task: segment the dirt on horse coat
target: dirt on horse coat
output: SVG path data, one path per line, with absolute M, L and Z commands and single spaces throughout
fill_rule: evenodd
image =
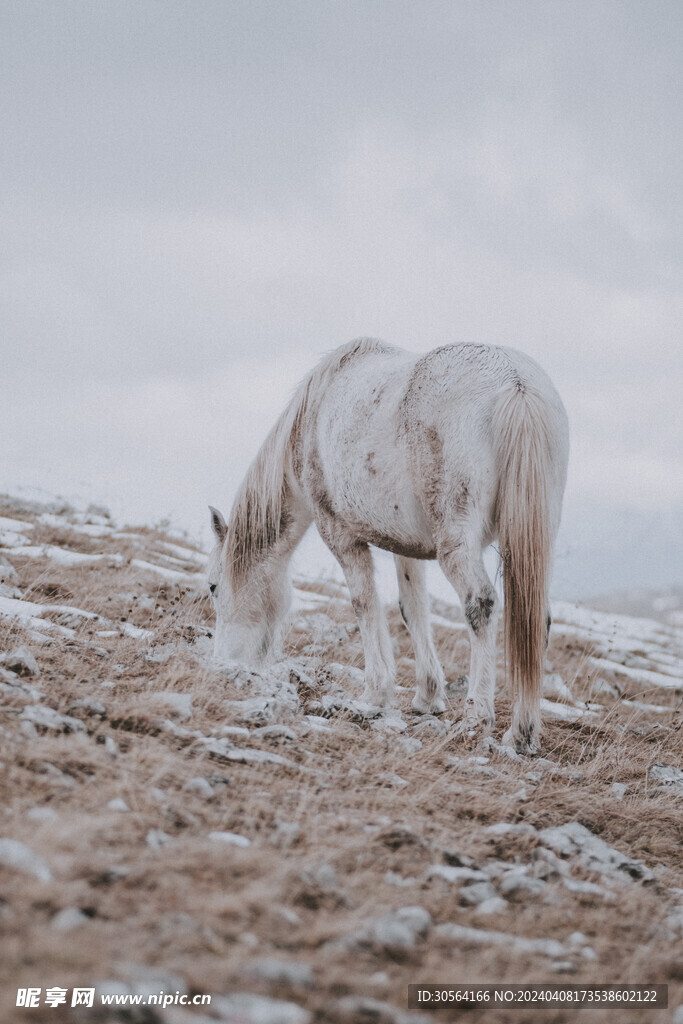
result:
M 321 362 L 303 382 L 257 454 L 237 494 L 228 522 L 212 508 L 216 543 L 208 570 L 217 613 L 216 655 L 219 660 L 257 661 L 274 656 L 289 601 L 288 560 L 312 522 L 343 568 L 362 635 L 365 657 L 365 700 L 387 706 L 394 700 L 395 666 L 387 624 L 374 585 L 371 545 L 395 554 L 401 610 L 415 648 L 417 687 L 413 709 L 437 714 L 445 710 L 443 673 L 432 641 L 423 560 L 436 559 L 461 599 L 469 631 L 471 658 L 464 728 L 489 727 L 494 721 L 495 649 L 499 602 L 483 564 L 482 551 L 497 539 L 503 560 L 506 660 L 515 699 L 512 725 L 504 739 L 524 751 L 538 750 L 542 669 L 548 629 L 548 589 L 553 548 L 559 525 L 568 457 L 568 426 L 562 402 L 544 371 L 530 357 L 509 348 L 466 344 L 446 346 L 418 356 L 369 338 L 339 348 Z

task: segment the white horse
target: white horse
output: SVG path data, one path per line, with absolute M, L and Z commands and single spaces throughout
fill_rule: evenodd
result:
M 312 521 L 343 569 L 359 624 L 365 653 L 365 700 L 385 707 L 394 700 L 395 667 L 389 631 L 375 589 L 370 545 L 391 551 L 395 557 L 402 615 L 414 645 L 417 687 L 412 706 L 416 712 L 444 712 L 444 676 L 432 640 L 423 560 L 436 558 L 460 597 L 468 626 L 471 659 L 463 729 L 493 726 L 498 599 L 482 562 L 482 550 L 498 539 L 503 562 L 505 647 L 515 704 L 512 725 L 503 739 L 522 752 L 538 751 L 542 671 L 549 627 L 548 587 L 553 548 L 559 524 L 568 457 L 568 430 L 565 409 L 549 378 L 531 358 L 509 348 L 469 344 L 448 345 L 418 356 L 376 340 L 362 338 L 334 351 L 304 380 L 258 452 L 238 492 L 227 525 L 221 513 L 211 508 L 216 544 L 209 562 L 209 584 L 217 615 L 215 653 L 219 661 L 259 662 L 275 656 L 289 599 L 288 562 Z

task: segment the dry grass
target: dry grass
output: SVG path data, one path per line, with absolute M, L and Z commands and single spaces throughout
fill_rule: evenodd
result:
M 312 1010 L 315 1022 L 336 1021 L 335 1001 L 345 995 L 368 995 L 405 1008 L 408 982 L 667 982 L 672 1007 L 683 1001 L 681 953 L 663 922 L 672 907 L 671 887 L 681 885 L 681 802 L 669 793 L 654 793 L 646 772 L 655 763 L 681 764 L 681 738 L 675 693 L 668 694 L 672 716 L 648 716 L 616 704 L 600 719 L 575 723 L 551 720 L 546 727 L 543 755 L 559 767 L 531 781 L 535 760 L 513 761 L 491 754 L 492 778 L 466 759 L 477 752 L 452 735 L 421 736 L 422 748 L 409 754 L 392 737 L 346 719 L 327 731 L 314 731 L 293 711 L 277 718 L 298 732 L 297 742 L 252 732 L 243 746 L 282 755 L 289 764 L 239 763 L 208 752 L 187 730 L 218 734 L 221 727 L 243 724 L 224 701 L 244 699 L 249 694 L 204 665 L 188 643 L 211 628 L 210 604 L 188 587 L 167 583 L 130 565 L 131 558 L 150 558 L 167 538 L 162 530 L 137 531 L 139 538 L 95 538 L 37 526 L 32 542 L 123 555 L 122 565 L 63 568 L 46 559 L 12 558 L 25 598 L 46 605 L 74 605 L 116 622 L 154 630 L 153 644 L 177 643 L 176 653 L 161 665 L 145 660 L 150 640 L 97 635 L 103 624 L 86 620 L 42 647 L 18 624 L 0 620 L 0 647 L 26 643 L 39 661 L 42 703 L 82 720 L 84 732 L 64 733 L 21 726 L 26 696 L 2 694 L 2 834 L 24 842 L 50 865 L 52 882 L 0 867 L 3 946 L 0 1020 L 71 1020 L 64 1010 L 15 1010 L 17 986 L 86 986 L 108 978 L 128 978 L 133 965 L 147 965 L 185 980 L 190 991 L 219 994 L 241 989 L 292 1000 Z M 490 836 L 483 827 L 500 821 L 527 822 L 541 828 L 574 820 L 656 871 L 654 884 L 626 883 L 614 904 L 572 896 L 551 878 L 546 900 L 526 899 L 504 914 L 479 919 L 452 884 L 424 877 L 429 865 L 500 860 L 536 864 L 536 836 Z M 429 910 L 435 920 L 561 940 L 580 930 L 597 955 L 570 975 L 552 971 L 549 959 L 497 947 L 442 946 L 433 935 L 404 957 L 370 949 L 346 951 L 336 941 L 392 909 L 417 903 Z M 362 651 L 348 603 L 331 601 L 323 610 L 347 628 L 345 640 L 312 636 L 301 621 L 287 641 L 292 658 L 315 641 L 317 674 L 308 701 L 324 694 L 325 666 L 332 661 L 362 668 Z M 554 640 L 549 659 L 578 695 L 588 694 L 592 676 L 582 645 Z M 310 964 L 315 980 L 313 987 L 260 980 L 249 973 L 249 963 L 266 956 Z M 413 679 L 412 650 L 397 615 L 389 618 L 398 646 L 399 698 L 409 735 L 420 725 L 409 709 Z M 449 680 L 466 672 L 468 649 L 463 633 L 439 626 L 435 633 Z M 565 1011 L 468 1013 L 467 1020 L 559 1022 L 575 1018 Z M 192 716 L 185 721 L 154 697 L 162 690 L 192 695 Z M 59 910 L 78 907 L 89 920 L 74 931 L 57 932 L 52 923 Z M 232 831 L 252 840 L 248 850 L 210 840 L 210 831 Z M 638 1021 L 626 1011 L 593 1011 L 591 1021 Z M 183 787 L 199 775 L 212 783 L 213 799 Z M 166 833 L 172 841 L 155 850 L 145 840 L 153 828 Z M 497 702 L 499 739 L 510 710 L 504 693 Z M 26 813 L 37 806 L 57 811 L 55 820 L 36 820 Z M 615 780 L 630 787 L 622 802 L 609 789 Z M 122 798 L 130 810 L 109 810 L 107 803 Z M 74 704 L 83 698 L 100 702 L 104 709 Z M 0 506 L 0 515 L 18 515 L 16 505 Z M 646 1018 L 654 1024 L 669 1017 L 654 1010 Z M 315 875 L 320 865 L 329 865 L 328 882 Z M 79 1020 L 104 1019 L 91 1010 Z M 633 685 L 644 702 L 654 696 Z

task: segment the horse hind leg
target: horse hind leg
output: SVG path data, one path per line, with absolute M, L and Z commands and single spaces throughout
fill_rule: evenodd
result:
M 395 560 L 399 590 L 399 607 L 405 624 L 411 636 L 415 657 L 417 688 L 412 704 L 413 710 L 419 713 L 442 714 L 446 709 L 444 675 L 433 642 L 429 618 L 429 605 L 425 579 L 425 567 L 420 561 L 395 555 Z
M 365 660 L 365 685 L 363 700 L 378 706 L 392 706 L 395 695 L 395 664 L 391 640 L 386 619 L 378 598 L 374 580 L 374 567 L 370 550 L 366 544 L 356 542 L 347 546 L 331 548 L 344 572 L 359 625 L 363 644 Z
M 470 666 L 468 690 L 464 708 L 463 728 L 467 731 L 491 728 L 495 722 L 494 702 L 496 661 L 496 640 L 498 617 L 498 602 L 495 590 L 485 570 L 480 549 L 475 555 L 472 548 L 460 542 L 445 546 L 439 554 L 439 562 L 445 574 L 458 593 L 464 610 L 470 642 Z

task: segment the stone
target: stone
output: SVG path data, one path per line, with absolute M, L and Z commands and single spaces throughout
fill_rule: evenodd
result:
M 450 883 L 457 884 L 480 882 L 486 882 L 490 879 L 487 874 L 480 870 L 465 867 L 437 864 L 433 864 L 427 870 L 426 877 L 428 880 L 434 878 L 440 878 Z
M 61 714 L 51 707 L 40 705 L 27 705 L 22 711 L 20 716 L 24 721 L 40 728 L 54 730 L 58 732 L 86 732 L 84 724 L 77 718 Z
M 401 735 L 392 740 L 394 750 L 397 750 L 408 756 L 412 755 L 422 749 L 422 742 L 417 736 L 405 736 Z
M 193 777 L 185 783 L 183 789 L 187 792 L 195 793 L 207 800 L 212 800 L 215 794 L 214 790 L 208 780 L 202 777 Z
M 9 652 L 0 656 L 0 663 L 10 670 L 23 677 L 31 677 L 39 675 L 40 671 L 38 664 L 34 656 L 25 645 L 20 645 Z
M 297 733 L 290 727 L 280 724 L 272 724 L 265 726 L 259 727 L 253 730 L 252 735 L 256 738 L 271 740 L 283 740 L 289 742 L 295 742 L 299 739 Z
M 71 931 L 90 922 L 90 918 L 79 909 L 75 907 L 68 907 L 58 912 L 51 920 L 51 926 L 54 930 L 61 931 Z
M 254 977 L 267 982 L 281 983 L 311 987 L 314 979 L 313 972 L 309 964 L 298 962 L 283 961 L 275 958 L 266 958 L 261 960 L 253 961 L 246 966 L 246 971 Z
M 424 1014 L 407 1011 L 387 1002 L 364 996 L 347 996 L 333 1004 L 333 1020 L 339 1024 L 423 1024 L 430 1019 Z
M 6 867 L 23 873 L 32 875 L 42 882 L 49 882 L 52 878 L 51 872 L 45 861 L 27 846 L 21 842 L 10 838 L 0 838 L 0 864 Z
M 211 1006 L 212 1017 L 217 1016 L 219 1024 L 266 1024 L 311 1024 L 312 1016 L 310 1011 L 292 1002 L 267 997 L 250 993 L 235 992 L 225 996 L 213 996 Z
M 587 870 L 613 877 L 618 873 L 618 877 L 628 876 L 647 882 L 655 880 L 653 874 L 643 863 L 627 856 L 609 845 L 578 822 L 574 821 L 558 827 L 544 829 L 538 833 L 541 842 L 555 852 L 565 857 L 576 855 L 579 864 Z
M 74 700 L 69 706 L 69 713 L 80 710 L 92 715 L 102 716 L 106 715 L 106 708 L 102 703 L 92 698 L 87 697 Z
M 651 766 L 648 772 L 649 779 L 666 787 L 671 787 L 677 790 L 683 790 L 683 769 L 676 767 L 663 764 L 656 764 Z
M 150 694 L 150 699 L 154 702 L 168 707 L 182 719 L 186 719 L 192 716 L 192 695 L 173 691 L 158 691 Z
M 504 875 L 499 885 L 500 893 L 505 896 L 518 899 L 522 899 L 529 896 L 535 896 L 542 895 L 546 889 L 546 884 L 542 879 L 530 877 L 521 871 L 510 871 Z
M 511 835 L 532 837 L 536 835 L 537 831 L 535 827 L 529 823 L 519 823 L 499 822 L 484 828 L 484 833 L 493 836 L 504 836 Z
M 379 917 L 370 925 L 365 934 L 368 944 L 379 948 L 393 956 L 400 956 L 415 949 L 417 939 L 425 937 L 432 925 L 431 914 L 425 908 L 418 906 L 407 906 Z
M 208 838 L 213 841 L 235 846 L 242 848 L 248 848 L 251 844 L 251 840 L 244 836 L 239 834 L 226 831 L 212 831 L 208 833 Z
M 58 814 L 53 808 L 44 806 L 37 806 L 27 810 L 26 817 L 33 821 L 42 822 L 54 821 L 58 819 Z
M 484 882 L 477 882 L 461 887 L 459 895 L 461 903 L 469 904 L 474 906 L 492 900 L 496 899 L 496 891 L 489 881 Z
M 559 941 L 551 939 L 533 939 L 497 931 L 471 928 L 448 922 L 436 927 L 435 932 L 437 939 L 443 943 L 459 943 L 465 945 L 501 946 L 513 948 L 518 953 L 532 953 L 554 958 L 561 958 L 565 956 L 566 952 L 564 945 Z
M 157 665 L 163 664 L 170 660 L 177 652 L 177 645 L 172 642 L 155 646 L 148 649 L 145 655 L 145 661 L 150 664 Z
M 172 842 L 172 837 L 160 829 L 150 829 L 146 836 L 146 842 L 149 847 L 154 850 L 159 850 L 164 846 Z
M 475 911 L 476 916 L 486 916 L 508 912 L 508 903 L 503 899 L 497 896 L 495 896 L 484 900 L 477 905 Z
M 121 798 L 114 798 L 106 804 L 107 809 L 114 811 L 121 812 L 128 812 L 130 809 L 126 802 Z
M 618 801 L 622 801 L 625 795 L 630 791 L 628 786 L 622 783 L 614 782 L 610 787 L 610 792 L 612 792 Z
M 288 848 L 294 846 L 298 842 L 301 835 L 301 828 L 297 823 L 284 821 L 276 820 L 274 830 L 271 836 L 271 841 L 274 846 L 281 848 Z

